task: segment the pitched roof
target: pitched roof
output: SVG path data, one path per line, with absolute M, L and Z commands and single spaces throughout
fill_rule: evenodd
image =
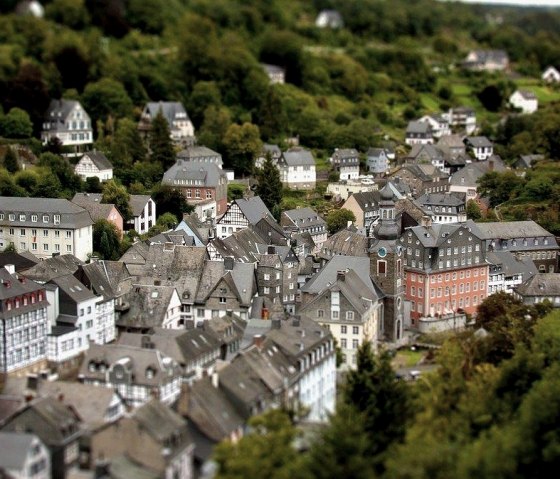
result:
M 114 207 L 118 211 L 118 210 L 114 204 L 104 203 L 100 203 L 89 201 L 89 199 L 84 197 L 85 193 L 77 193 L 71 201 L 75 203 L 82 207 L 89 212 L 91 217 L 94 222 L 101 219 L 107 220 L 109 217 Z
M 55 224 L 60 228 L 74 229 L 92 225 L 93 222 L 88 212 L 83 208 L 65 199 L 49 198 L 9 197 L 1 197 L 0 209 L 6 216 L 2 223 L 4 225 L 8 224 L 8 213 L 15 213 L 15 220 L 9 222 L 9 225 L 15 227 L 39 227 L 48 225 L 50 228 L 55 225 L 53 215 L 60 215 L 60 222 Z M 42 216 L 47 214 L 49 217 L 48 223 L 43 223 Z M 37 221 L 32 221 L 32 215 L 38 215 Z M 25 214 L 25 221 L 20 219 L 21 214 Z
M 31 453 L 32 453 L 31 448 L 39 439 L 36 435 L 28 433 L 18 432 L 0 432 L 0 467 L 6 470 L 16 470 L 23 471 L 26 464 L 26 460 Z
M 97 167 L 100 170 L 111 169 L 114 167 L 111 163 L 103 153 L 96 151 L 89 151 L 85 152 L 82 158 L 87 156 Z
M 97 297 L 91 290 L 86 287 L 75 277 L 71 274 L 60 276 L 53 278 L 50 282 L 58 286 L 61 291 L 72 301 L 78 304 L 84 301 L 97 298 Z M 65 302 L 65 298 L 61 298 L 61 302 Z
M 7 265 L 14 265 L 16 273 L 17 272 L 30 268 L 41 261 L 28 251 L 24 254 L 20 253 L 4 251 L 0 253 L 0 267 L 3 267 Z
M 216 187 L 220 184 L 220 180 L 226 177 L 226 173 L 215 163 L 207 163 L 188 161 L 180 159 L 164 173 L 162 183 L 173 186 L 181 183 L 180 182 L 188 180 L 201 182 L 199 186 Z
M 465 200 L 460 198 L 456 195 L 447 193 L 425 193 L 416 200 L 420 204 L 424 206 L 428 205 L 443 206 L 448 206 L 457 207 L 465 204 Z
M 170 126 L 170 128 L 176 119 L 184 120 L 182 121 L 188 120 L 188 115 L 182 103 L 169 101 L 160 101 L 158 102 L 148 102 L 144 108 L 144 112 L 149 114 L 152 119 L 155 118 L 160 110 Z
M 74 256 L 74 255 L 69 254 L 48 258 L 42 261 L 29 269 L 25 270 L 23 273 L 27 278 L 43 282 L 48 282 L 55 278 L 74 274 L 80 266 L 85 263 Z
M 487 262 L 493 265 L 499 265 L 502 273 L 504 273 L 506 277 L 515 275 L 522 274 L 524 279 L 527 279 L 529 275 L 533 275 L 539 272 L 533 261 L 528 257 L 519 258 L 510 251 L 489 251 L 486 255 Z
M 409 134 L 431 134 L 431 128 L 430 124 L 426 122 L 416 121 L 410 121 L 407 126 L 406 132 L 407 136 Z
M 71 112 L 77 105 L 82 105 L 77 101 L 73 100 L 59 99 L 53 99 L 50 103 L 44 117 L 46 121 L 51 121 L 55 119 L 60 119 L 63 124 L 67 117 Z
M 478 237 L 484 240 L 497 239 L 513 239 L 527 237 L 525 238 L 544 237 L 553 237 L 553 235 L 534 221 L 530 220 L 526 221 L 517 221 L 497 222 L 479 223 L 469 222 L 469 224 Z
M 353 197 L 357 203 L 364 212 L 369 211 L 377 211 L 380 199 L 380 195 L 379 191 L 368 191 L 366 192 L 359 192 L 351 194 L 352 195 L 348 198 Z
M 156 327 L 162 326 L 163 322 L 167 315 L 169 305 L 173 296 L 176 292 L 176 287 L 167 285 L 136 285 L 124 296 L 129 305 L 129 309 L 121 314 L 117 322 L 118 326 L 139 328 Z
M 288 166 L 315 166 L 315 161 L 310 151 L 306 149 L 299 147 L 293 147 L 282 153 L 282 157 Z
M 311 225 L 326 225 L 326 221 L 314 210 L 308 207 L 300 208 L 282 211 L 284 212 L 281 214 L 290 220 L 299 228 L 304 228 Z
M 130 199 L 129 203 L 134 217 L 141 215 L 146 205 L 151 198 L 150 195 L 130 195 Z
M 369 261 L 364 261 L 364 258 L 359 256 L 347 256 L 337 255 L 332 257 L 322 270 L 321 270 L 306 283 L 302 288 L 302 292 L 316 294 L 335 282 L 339 271 L 354 270 L 363 283 L 368 286 L 368 289 L 372 292 L 376 291 L 374 286 L 370 278 L 370 266 Z
M 521 284 L 513 289 L 522 296 L 543 296 L 545 297 L 556 296 L 560 297 L 560 273 L 538 273 L 528 278 L 523 284 Z
M 136 422 L 153 438 L 158 442 L 166 447 L 173 447 L 176 443 L 177 433 L 180 432 L 183 437 L 183 443 L 189 440 L 186 430 L 186 421 L 169 407 L 165 405 L 155 398 L 147 403 L 136 409 L 132 415 L 132 419 Z
M 344 229 L 330 236 L 322 245 L 322 250 L 326 251 L 326 254 L 320 254 L 320 256 L 324 256 L 328 258 L 333 254 L 345 257 L 363 257 L 367 257 L 368 239 L 365 235 L 346 229 Z
M 492 147 L 493 143 L 485 136 L 470 136 L 465 138 L 465 143 L 470 146 L 474 148 L 481 148 Z
M 206 158 L 219 158 L 218 164 L 222 159 L 221 154 L 203 145 L 188 145 L 176 155 L 178 159 L 190 160 L 194 160 Z
M 242 212 L 249 222 L 251 224 L 256 224 L 259 220 L 265 216 L 273 217 L 272 215 L 262 200 L 259 196 L 248 198 L 242 198 L 234 200 L 234 203 L 238 205 Z

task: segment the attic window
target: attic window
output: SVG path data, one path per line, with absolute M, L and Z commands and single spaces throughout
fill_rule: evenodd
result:
M 151 298 L 157 298 L 159 296 L 159 292 L 157 291 L 153 291 L 151 294 Z
M 148 367 L 146 370 L 146 378 L 149 379 L 153 379 L 156 373 L 155 369 L 151 367 Z

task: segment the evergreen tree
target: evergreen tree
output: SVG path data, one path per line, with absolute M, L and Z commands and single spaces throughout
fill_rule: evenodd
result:
M 267 207 L 272 211 L 280 202 L 282 198 L 282 185 L 279 171 L 272 161 L 271 155 L 267 153 L 265 161 L 262 168 L 257 172 L 257 182 L 256 193 L 262 200 Z
M 120 255 L 120 235 L 115 225 L 106 220 L 102 219 L 95 222 L 93 226 L 93 250 L 97 253 L 104 259 L 111 260 L 117 260 Z
M 11 173 L 16 173 L 20 169 L 17 156 L 13 149 L 9 147 L 4 157 L 4 168 Z
M 152 121 L 151 129 L 149 139 L 149 145 L 151 153 L 151 158 L 152 162 L 159 162 L 165 170 L 167 169 L 175 163 L 175 153 L 172 141 L 170 135 L 170 131 L 168 123 L 160 109 L 155 117 Z
M 368 451 L 377 470 L 382 472 L 385 451 L 393 444 L 403 440 L 405 433 L 405 426 L 411 415 L 408 386 L 397 378 L 392 368 L 390 354 L 385 351 L 375 356 L 370 342 L 365 342 L 360 347 L 357 354 L 357 369 L 350 372 L 343 393 L 344 400 L 355 408 L 363 417 L 363 424 L 369 439 Z
M 113 180 L 106 181 L 103 186 L 102 203 L 116 204 L 115 205 L 123 217 L 124 221 L 128 221 L 132 216 L 132 211 L 130 205 L 130 195 L 125 187 L 117 183 Z

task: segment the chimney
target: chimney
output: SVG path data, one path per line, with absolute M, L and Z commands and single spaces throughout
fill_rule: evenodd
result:
M 224 266 L 226 271 L 232 271 L 234 266 L 234 258 L 232 257 L 225 257 L 224 260 Z
M 262 349 L 265 337 L 264 336 L 260 334 L 257 334 L 253 336 L 253 345 L 257 347 L 258 349 Z
M 281 329 L 281 320 L 279 319 L 273 319 L 271 322 L 271 329 L 275 329 L 277 330 Z
M 39 380 L 38 376 L 35 374 L 28 374 L 26 380 L 26 388 L 29 390 L 33 391 L 37 391 Z
M 268 245 L 267 252 L 269 254 L 274 254 L 276 253 L 276 249 L 274 245 Z
M 340 270 L 341 271 L 337 271 L 337 280 L 344 281 L 345 281 L 345 277 L 346 271 Z
M 8 272 L 10 274 L 14 274 L 15 272 L 15 265 L 13 264 L 7 264 L 3 266 Z

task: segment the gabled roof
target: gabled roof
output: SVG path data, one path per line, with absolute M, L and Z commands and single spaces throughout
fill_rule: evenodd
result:
M 41 261 L 32 254 L 33 253 L 27 252 L 18 253 L 14 252 L 4 251 L 0 253 L 0 267 L 3 267 L 7 265 L 14 265 L 16 273 L 30 268 Z
M 379 157 L 383 155 L 387 156 L 386 155 L 386 152 L 384 148 L 380 148 L 370 147 L 367 151 L 366 153 L 367 157 Z
M 528 279 L 522 284 L 513 288 L 517 293 L 523 296 L 529 296 L 560 297 L 560 273 L 538 273 L 528 278 Z
M 174 121 L 178 119 L 186 122 L 189 119 L 186 111 L 181 102 L 162 101 L 157 102 L 148 102 L 144 109 L 144 114 L 149 114 L 152 120 L 155 118 L 160 110 L 170 126 L 171 127 Z
M 144 208 L 148 202 L 151 198 L 150 195 L 130 195 L 130 199 L 129 203 L 134 217 L 141 215 Z
M 33 453 L 31 449 L 40 439 L 34 434 L 19 432 L 0 432 L 0 474 L 3 469 L 5 471 L 16 470 L 24 472 L 26 461 Z
M 98 220 L 103 219 L 107 220 L 114 207 L 120 215 L 120 213 L 114 204 L 106 203 L 102 203 L 99 201 L 97 201 L 95 197 L 90 197 L 88 193 L 76 193 L 72 199 L 72 202 L 78 205 L 88 211 L 91 217 L 94 222 Z
M 366 192 L 359 192 L 351 194 L 349 198 L 353 198 L 361 209 L 362 211 L 366 212 L 373 211 L 377 211 L 379 207 L 380 197 L 379 191 L 368 191 Z
M 525 280 L 531 275 L 537 274 L 538 270 L 533 261 L 528 257 L 523 257 L 519 258 L 510 251 L 489 251 L 486 255 L 487 262 L 492 265 L 499 265 L 502 273 L 504 273 L 506 277 L 521 274 Z
M 49 222 L 45 224 L 52 228 L 54 221 L 53 215 L 60 215 L 60 222 L 56 224 L 60 228 L 74 229 L 92 225 L 93 222 L 88 212 L 83 208 L 65 199 L 51 198 L 9 197 L 1 197 L 0 207 L 0 211 L 6 214 L 12 212 L 16 214 L 15 220 L 9 223 L 15 227 L 21 226 L 39 228 L 43 224 L 41 215 L 49 215 Z M 25 214 L 27 219 L 20 221 L 20 213 Z M 33 222 L 31 217 L 34 214 L 38 215 L 37 221 Z M 2 224 L 6 224 L 5 219 Z
M 469 136 L 464 139 L 465 144 L 474 148 L 482 148 L 493 147 L 493 143 L 485 136 Z
M 448 135 L 444 135 L 440 137 L 437 143 L 437 147 L 460 148 L 464 149 L 465 145 L 463 139 L 465 138 L 461 135 L 455 134 Z
M 353 270 L 372 293 L 376 292 L 375 288 L 370 278 L 370 266 L 369 261 L 364 261 L 364 258 L 359 256 L 348 256 L 336 255 L 314 276 L 302 287 L 302 292 L 313 294 L 318 293 L 335 282 L 339 271 Z
M 419 156 L 423 155 L 427 155 L 431 161 L 438 160 L 443 160 L 444 156 L 444 152 L 437 146 L 430 144 L 417 144 L 412 146 L 411 151 L 408 153 L 407 158 L 418 159 Z
M 144 431 L 164 447 L 171 448 L 183 445 L 185 442 L 190 441 L 186 431 L 186 421 L 169 407 L 165 405 L 156 399 L 153 399 L 135 410 L 131 416 L 132 420 L 138 423 Z M 178 433 L 182 438 L 181 444 L 177 444 Z
M 124 297 L 129 305 L 129 309 L 122 313 L 117 323 L 120 326 L 124 327 L 145 328 L 162 326 L 167 314 L 168 308 L 172 298 L 176 291 L 175 286 L 162 285 L 158 286 L 136 285 Z
M 24 271 L 23 273 L 27 278 L 42 282 L 48 282 L 55 278 L 73 274 L 77 271 L 78 267 L 85 263 L 74 256 L 75 255 L 67 254 L 45 259 L 31 268 Z
M 534 162 L 544 159 L 544 155 L 540 154 L 532 154 L 530 155 L 520 155 L 519 159 L 516 161 L 515 166 L 519 168 L 530 168 Z
M 218 164 L 222 159 L 221 154 L 203 145 L 188 145 L 182 150 L 177 154 L 177 158 L 185 160 L 194 160 L 206 158 L 219 158 Z
M 262 200 L 259 196 L 256 196 L 248 198 L 242 198 L 234 200 L 234 203 L 239 207 L 243 214 L 247 219 L 249 223 L 253 225 L 257 223 L 259 220 L 265 216 L 273 217 L 272 215 Z
M 283 211 L 282 215 L 289 219 L 293 224 L 299 228 L 304 228 L 311 225 L 326 225 L 326 221 L 315 211 L 312 208 L 306 207 L 302 208 L 299 208 Z
M 515 91 L 515 93 L 519 93 L 525 100 L 537 100 L 537 98 L 536 94 L 532 91 L 523 89 L 520 89 Z
M 315 166 L 315 161 L 310 151 L 306 149 L 299 147 L 294 147 L 284 151 L 280 160 L 282 163 L 282 158 L 284 163 L 288 166 Z
M 424 206 L 430 205 L 441 206 L 446 206 L 457 207 L 465 204 L 465 200 L 460 198 L 456 195 L 447 193 L 425 193 L 416 200 L 420 204 Z
M 111 163 L 103 153 L 96 151 L 89 151 L 85 152 L 82 158 L 87 156 L 96 166 L 100 170 L 112 169 L 114 167 Z
M 205 163 L 193 161 L 188 161 L 180 159 L 164 173 L 162 183 L 172 186 L 182 185 L 176 182 L 188 180 L 201 182 L 197 186 L 216 187 L 220 184 L 220 179 L 226 177 L 226 173 L 215 163 Z
M 97 296 L 89 289 L 85 286 L 75 277 L 71 274 L 60 276 L 52 279 L 50 283 L 57 285 L 63 294 L 77 305 L 81 302 L 97 298 Z M 63 302 L 64 298 L 61 298 L 61 302 Z
M 408 124 L 406 131 L 406 134 L 431 134 L 431 128 L 430 124 L 426 122 L 416 121 L 410 121 Z
M 81 106 L 80 102 L 73 100 L 60 99 L 60 100 L 52 99 L 45 114 L 44 120 L 48 121 L 59 120 L 64 123 L 66 119 L 73 109 L 77 106 Z
M 97 295 L 101 295 L 106 299 L 113 299 L 121 296 L 126 292 L 123 287 L 123 282 L 132 278 L 124 262 L 114 261 L 98 260 L 88 264 L 80 265 L 78 269 L 74 274 L 84 284 L 92 289 Z
M 233 270 L 226 270 L 225 265 L 223 261 L 206 261 L 204 267 L 196 297 L 197 302 L 204 303 L 215 290 L 219 283 L 224 280 L 238 298 L 242 305 L 249 305 L 253 296 L 255 283 L 254 274 L 255 268 L 253 263 L 247 263 L 233 262 Z
M 344 229 L 330 236 L 322 245 L 322 250 L 326 251 L 326 255 L 320 254 L 320 256 L 331 257 L 331 252 L 336 255 L 340 255 L 343 257 L 363 257 L 367 257 L 368 239 L 365 235 L 346 229 Z
M 472 230 L 476 232 L 477 236 L 484 240 L 499 239 L 510 239 L 544 237 L 553 237 L 553 235 L 534 221 L 530 220 L 526 221 L 515 221 L 499 222 L 477 223 L 470 221 L 468 223 Z

